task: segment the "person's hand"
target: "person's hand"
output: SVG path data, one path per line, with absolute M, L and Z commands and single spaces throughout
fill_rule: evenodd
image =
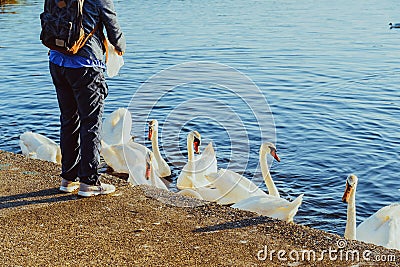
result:
M 117 55 L 121 56 L 125 53 L 122 51 L 118 51 L 116 48 L 115 51 L 117 54 Z

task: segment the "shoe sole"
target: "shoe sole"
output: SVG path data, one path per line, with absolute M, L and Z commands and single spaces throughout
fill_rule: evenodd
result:
M 78 186 L 70 187 L 60 186 L 59 190 L 63 192 L 70 193 L 71 193 L 79 188 L 79 184 Z
M 110 194 L 116 191 L 114 190 L 110 191 L 96 192 L 89 192 L 79 191 L 78 194 L 79 196 L 84 197 L 90 197 L 100 195 L 105 195 Z

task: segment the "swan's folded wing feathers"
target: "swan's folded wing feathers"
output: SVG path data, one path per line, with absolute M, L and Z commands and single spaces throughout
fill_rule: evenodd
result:
M 23 141 L 24 140 L 20 140 L 19 143 L 21 150 L 23 155 L 28 156 L 29 156 L 29 150 L 28 148 Z
M 395 248 L 400 249 L 400 239 L 397 237 L 400 236 L 400 206 L 399 202 L 391 205 L 382 208 L 374 214 L 369 217 L 357 227 L 357 240 L 384 246 L 390 248 Z
M 210 181 L 212 185 L 220 189 L 221 191 L 226 192 L 231 190 L 240 184 L 240 187 L 251 195 L 264 195 L 262 190 L 248 179 L 237 173 L 230 170 L 221 169 L 216 173 L 207 174 L 206 178 Z
M 257 196 L 251 197 L 235 204 L 231 207 L 245 210 L 252 211 L 262 215 L 286 221 L 292 221 L 301 203 L 302 197 L 303 195 L 298 196 L 295 201 L 291 202 L 284 199 L 269 195 L 265 196 Z
M 388 242 L 388 247 L 391 248 L 395 248 L 399 250 L 400 250 L 400 217 L 398 216 L 393 218 L 392 219 L 390 222 L 390 234 Z
M 210 142 L 199 157 L 196 158 L 196 170 L 200 172 L 204 172 L 206 174 L 214 172 L 217 172 L 217 161 L 214 149 L 213 148 L 212 143 Z

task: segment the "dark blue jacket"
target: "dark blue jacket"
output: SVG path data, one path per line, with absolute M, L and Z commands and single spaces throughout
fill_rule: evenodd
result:
M 100 21 L 99 28 L 95 33 L 78 52 L 77 55 L 92 59 L 103 60 L 103 56 L 105 51 L 101 36 L 101 32 L 105 29 L 106 34 L 109 41 L 118 51 L 125 52 L 126 46 L 126 41 L 119 24 L 117 20 L 117 17 L 113 2 L 112 0 L 85 0 L 83 7 L 83 26 L 85 33 L 89 34 Z

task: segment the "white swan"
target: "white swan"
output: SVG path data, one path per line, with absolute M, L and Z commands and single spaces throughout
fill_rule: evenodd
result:
M 166 177 L 171 176 L 171 171 L 169 166 L 165 160 L 162 157 L 160 153 L 158 141 L 158 121 L 154 119 L 149 122 L 148 137 L 148 139 L 151 140 L 152 144 L 152 149 L 154 156 L 155 160 L 156 160 L 158 165 L 158 169 L 157 171 L 159 176 L 162 177 Z
M 268 168 L 266 157 L 268 153 L 274 157 L 277 161 L 281 161 L 276 152 L 276 147 L 271 143 L 267 142 L 262 144 L 260 148 L 260 163 L 263 177 L 270 194 L 268 195 L 258 195 L 249 197 L 238 202 L 231 207 L 256 212 L 256 213 L 288 222 L 292 222 L 293 218 L 296 214 L 303 198 L 303 194 L 299 195 L 294 201 L 290 202 L 285 199 L 280 198 L 279 193 L 273 181 Z
M 351 173 L 346 180 L 346 188 L 342 200 L 343 202 L 348 203 L 346 227 L 344 237 L 353 240 L 357 240 L 375 244 L 390 248 L 400 249 L 400 203 L 396 203 L 383 207 L 364 221 L 356 229 L 356 211 L 355 198 L 358 181 L 358 177 Z
M 211 186 L 219 190 L 221 194 L 217 199 L 206 199 L 210 201 L 215 201 L 218 203 L 227 203 L 228 199 L 232 202 L 230 204 L 238 202 L 254 196 L 265 196 L 269 195 L 266 193 L 250 180 L 243 176 L 232 171 L 224 169 L 220 169 L 217 174 L 216 172 L 205 176 L 211 182 Z M 266 155 L 269 154 L 275 158 L 279 163 L 280 159 L 276 152 L 276 148 L 272 143 L 266 142 L 261 145 L 260 148 L 259 159 L 263 178 L 270 194 L 279 198 L 279 193 L 273 181 L 267 166 Z
M 188 161 L 182 170 L 177 180 L 177 187 L 180 189 L 208 186 L 211 183 L 204 176 L 210 173 L 217 172 L 217 162 L 215 152 L 212 145 L 212 142 L 209 143 L 200 156 L 195 157 L 194 153 L 200 154 L 199 147 L 201 144 L 201 135 L 197 131 L 193 131 L 188 134 L 187 139 Z
M 167 186 L 165 184 L 161 179 L 161 178 L 157 176 L 155 171 L 153 167 L 153 163 L 154 154 L 150 151 L 146 153 L 144 165 L 143 166 L 143 161 L 138 161 L 132 166 L 130 166 L 130 169 L 128 181 L 129 182 L 134 185 L 146 184 L 154 186 L 158 188 L 168 190 Z
M 31 158 L 40 159 L 49 161 L 61 164 L 61 152 L 60 148 L 58 144 L 52 140 L 40 134 L 28 131 L 20 135 L 20 139 L 19 144 L 23 155 L 27 156 Z
M 119 108 L 111 113 L 104 121 L 102 125 L 102 140 L 108 145 L 122 144 L 126 143 L 131 139 L 132 117 L 130 112 L 125 108 Z

